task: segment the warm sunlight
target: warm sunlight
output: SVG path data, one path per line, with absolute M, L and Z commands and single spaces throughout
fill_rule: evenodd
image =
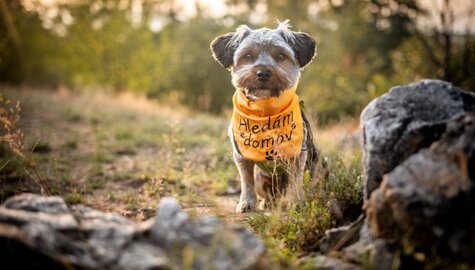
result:
M 0 255 L 0 269 L 89 269 L 93 270 L 208 269 L 226 270 L 395 269 L 475 269 L 475 65 L 475 0 L 39 0 L 0 0 Z

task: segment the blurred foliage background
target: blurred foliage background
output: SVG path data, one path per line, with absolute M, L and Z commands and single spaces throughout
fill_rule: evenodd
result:
M 0 0 L 0 81 L 4 83 L 76 89 L 90 88 L 100 91 L 132 91 L 169 103 L 183 104 L 194 110 L 220 114 L 230 106 L 233 89 L 228 72 L 212 59 L 209 44 L 217 36 L 233 30 L 240 24 L 247 24 L 253 27 L 274 27 L 277 19 L 290 19 L 293 29 L 310 33 L 318 42 L 318 55 L 303 73 L 299 90 L 307 104 L 306 108 L 324 124 L 355 115 L 372 99 L 397 84 L 405 84 L 423 78 L 441 78 L 469 90 L 475 89 L 475 42 L 472 37 L 474 1 L 454 0 L 302 0 L 296 1 L 274 0 L 223 0 L 219 1 L 151 0 Z

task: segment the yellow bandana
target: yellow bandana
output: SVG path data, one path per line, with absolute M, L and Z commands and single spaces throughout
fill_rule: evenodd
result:
M 233 112 L 231 121 L 234 140 L 242 156 L 246 159 L 258 162 L 289 158 L 297 156 L 301 150 L 304 133 L 301 113 L 299 105 L 299 99 L 296 93 L 296 87 L 285 91 L 278 97 L 272 97 L 264 100 L 252 101 L 246 97 L 241 89 L 237 89 L 233 97 Z

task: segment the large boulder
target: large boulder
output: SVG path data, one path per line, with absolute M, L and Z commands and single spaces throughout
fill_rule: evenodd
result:
M 363 112 L 361 118 L 365 180 L 365 217 L 363 223 L 331 230 L 321 242 L 325 244 L 323 251 L 336 251 L 343 260 L 361 265 L 368 264 L 375 269 L 418 269 L 428 265 L 428 268 L 443 264 L 448 268 L 473 267 L 475 262 L 475 184 L 475 95 L 454 87 L 450 84 L 442 81 L 426 80 L 412 85 L 393 87 L 390 92 L 371 102 Z
M 254 235 L 242 227 L 228 226 L 211 217 L 204 217 L 193 220 L 181 208 L 174 198 L 164 198 L 160 203 L 155 218 L 137 225 L 118 215 L 104 213 L 82 206 L 68 207 L 60 197 L 46 197 L 30 194 L 24 194 L 9 199 L 0 208 L 0 254 L 2 254 L 2 265 L 9 265 L 16 269 L 185 269 L 261 269 L 273 267 L 265 262 L 264 246 Z
M 432 143 L 440 138 L 441 134 L 445 131 L 447 122 L 467 112 L 475 112 L 475 95 L 457 88 L 446 82 L 434 80 L 425 80 L 420 82 L 403 86 L 393 87 L 389 92 L 374 100 L 363 110 L 361 117 L 361 125 L 363 149 L 363 160 L 365 179 L 365 199 L 368 199 L 372 191 L 380 185 L 384 174 L 388 173 L 413 154 L 424 148 L 429 147 Z
M 372 193 L 367 205 L 366 211 L 370 229 L 373 238 L 383 238 L 389 240 L 398 240 L 405 239 L 414 247 L 427 250 L 436 251 L 441 254 L 450 255 L 457 255 L 466 258 L 474 254 L 475 232 L 475 114 L 469 114 L 460 117 L 448 123 L 446 131 L 438 142 L 434 143 L 429 149 L 424 149 L 413 155 L 385 176 L 381 186 Z

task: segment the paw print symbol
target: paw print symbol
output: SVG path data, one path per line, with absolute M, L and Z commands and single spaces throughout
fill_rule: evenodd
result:
M 296 124 L 294 123 L 291 124 L 291 128 L 292 130 L 296 129 Z
M 241 131 L 240 136 L 241 138 L 245 138 L 245 134 L 242 132 Z
M 274 160 L 276 155 L 277 155 L 277 151 L 273 150 L 270 150 L 265 152 L 265 156 L 266 160 L 270 161 Z

